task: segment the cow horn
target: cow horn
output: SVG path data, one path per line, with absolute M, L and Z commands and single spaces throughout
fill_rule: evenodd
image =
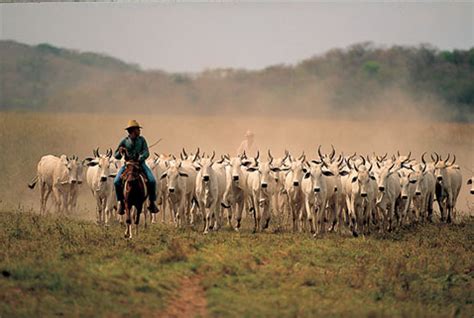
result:
M 395 163 L 392 163 L 392 164 L 388 170 L 389 172 L 395 165 Z
M 97 156 L 98 157 L 100 157 L 100 151 L 98 146 L 96 150 Z
M 215 152 L 213 149 L 213 153 L 210 159 L 210 161 L 213 161 L 215 156 Z
M 271 154 L 270 149 L 268 149 L 268 156 L 272 161 L 273 159 L 273 158 Z
M 363 157 L 365 156 L 360 155 L 360 158 L 362 159 L 362 163 L 365 167 L 366 162 L 365 158 Z
M 450 153 L 448 153 L 448 155 L 446 159 L 444 160 L 446 164 L 449 160 L 450 158 Z
M 180 153 L 180 156 L 181 160 L 184 160 L 184 157 L 182 153 Z
M 245 150 L 244 150 L 242 154 L 242 158 L 244 159 L 248 158 L 247 157 Z
M 305 154 L 303 150 L 302 154 L 298 159 L 298 160 L 303 161 L 305 160 Z
M 330 156 L 331 161 L 334 157 L 335 155 L 335 149 L 333 145 L 331 143 L 332 150 Z
M 386 154 L 381 158 L 381 161 L 385 160 L 387 157 L 388 153 L 384 153 Z
M 284 160 L 288 159 L 289 155 L 290 155 L 288 150 L 285 149 L 285 156 L 282 161 L 286 161 Z
M 189 157 L 188 156 L 188 154 L 186 152 L 184 146 L 182 149 L 182 152 L 185 158 Z
M 400 157 L 400 153 L 398 149 L 397 152 L 397 156 Z
M 456 161 L 456 156 L 457 155 L 453 154 L 453 159 L 451 163 L 450 162 L 450 166 L 454 165 L 454 164 Z
M 321 160 L 323 159 L 323 156 L 321 152 L 321 145 L 319 145 L 318 150 L 318 154 Z
M 349 160 L 346 159 L 346 163 L 350 170 L 351 169 L 352 170 L 353 169 L 349 161 Z
M 193 161 L 194 163 L 195 160 L 201 158 L 199 156 L 200 148 L 198 147 L 195 155 Z
M 421 157 L 421 160 L 424 165 L 426 165 L 426 161 L 425 161 L 424 157 L 426 154 L 426 152 L 424 152 Z
M 257 156 L 256 154 L 255 160 L 258 160 L 260 154 L 258 149 L 257 151 Z
M 407 156 L 407 160 L 409 160 L 411 156 L 411 151 L 410 151 Z
M 370 163 L 369 169 L 368 167 L 368 171 L 372 171 L 371 170 L 373 166 L 372 162 L 368 162 Z
M 376 164 L 379 170 L 381 168 L 379 162 L 376 162 Z

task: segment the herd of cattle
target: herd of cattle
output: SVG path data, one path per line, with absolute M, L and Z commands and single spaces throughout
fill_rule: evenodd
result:
M 282 157 L 274 158 L 269 150 L 267 160 L 263 160 L 258 152 L 255 157 L 242 154 L 233 158 L 226 154 L 217 159 L 214 152 L 210 155 L 200 154 L 199 148 L 195 153 L 187 153 L 184 148 L 179 156 L 156 154 L 146 162 L 156 176 L 158 200 L 163 222 L 167 213 L 178 228 L 196 224 L 197 216 L 203 220 L 204 233 L 221 228 L 225 222 L 236 231 L 240 229 L 243 212 L 253 217 L 254 231 L 261 231 L 267 228 L 272 217 L 278 215 L 287 220 L 294 231 L 305 231 L 309 229 L 315 236 L 326 231 L 341 231 L 348 228 L 355 237 L 360 233 L 368 234 L 371 230 L 389 231 L 402 225 L 417 222 L 432 222 L 434 202 L 437 202 L 441 222 L 451 222 L 454 217 L 456 203 L 462 184 L 462 177 L 459 166 L 455 164 L 456 157 L 448 155 L 444 159 L 436 153 L 430 155 L 431 161 L 427 162 L 425 152 L 418 161 L 407 155 L 378 156 L 374 154 L 365 156 L 337 154 L 333 146 L 330 154 L 323 154 L 319 146 L 316 158 L 308 158 L 304 153 L 296 158 L 287 151 Z M 115 216 L 117 204 L 113 183 L 113 179 L 124 162 L 113 158 L 111 149 L 102 155 L 98 149 L 93 151 L 94 156 L 81 161 L 76 157 L 45 155 L 38 164 L 37 175 L 29 185 L 32 189 L 39 182 L 41 197 L 40 212 L 45 213 L 48 198 L 52 192 L 57 211 L 70 211 L 76 208 L 78 192 L 85 174 L 86 182 L 97 203 L 98 223 L 107 225 Z M 474 195 L 473 177 L 466 182 L 471 186 L 470 193 Z M 156 223 L 156 215 L 151 214 L 152 223 Z

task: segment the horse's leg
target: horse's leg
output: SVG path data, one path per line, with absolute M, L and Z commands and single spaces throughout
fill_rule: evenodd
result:
M 140 215 L 142 210 L 143 212 L 143 206 L 139 204 L 139 206 L 135 208 L 134 222 L 135 224 L 136 236 L 138 236 L 139 227 Z
M 131 217 L 131 210 L 130 212 L 131 206 L 130 208 L 126 202 L 125 204 L 125 220 L 126 226 L 125 237 L 127 238 L 131 238 L 131 222 L 132 224 Z

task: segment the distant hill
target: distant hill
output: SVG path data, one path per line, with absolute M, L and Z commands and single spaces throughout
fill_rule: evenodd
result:
M 209 70 L 198 74 L 173 74 L 160 71 L 144 71 L 137 65 L 129 64 L 109 56 L 60 48 L 47 44 L 32 46 L 10 41 L 0 41 L 0 110 L 112 112 L 218 114 L 290 116 L 339 116 L 357 118 L 368 116 L 395 116 L 415 114 L 447 120 L 474 121 L 474 48 L 466 50 L 440 51 L 428 45 L 413 47 L 395 46 L 388 48 L 378 47 L 370 43 L 360 43 L 344 49 L 334 49 L 323 55 L 315 56 L 294 65 L 275 65 L 259 71 L 228 69 Z

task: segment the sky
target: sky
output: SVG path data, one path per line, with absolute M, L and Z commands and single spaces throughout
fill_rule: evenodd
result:
M 440 49 L 466 49 L 474 47 L 474 2 L 454 3 L 363 3 L 359 2 L 279 3 L 188 3 L 163 2 L 159 3 L 50 3 L 0 4 L 0 38 L 31 44 L 48 43 L 60 47 L 108 54 L 128 62 L 138 64 L 144 69 L 159 69 L 170 72 L 197 72 L 214 68 L 233 68 L 260 69 L 277 64 L 293 64 L 315 55 L 322 54 L 333 48 L 344 48 L 359 42 L 371 41 L 378 45 L 417 45 L 421 43 L 429 43 Z

